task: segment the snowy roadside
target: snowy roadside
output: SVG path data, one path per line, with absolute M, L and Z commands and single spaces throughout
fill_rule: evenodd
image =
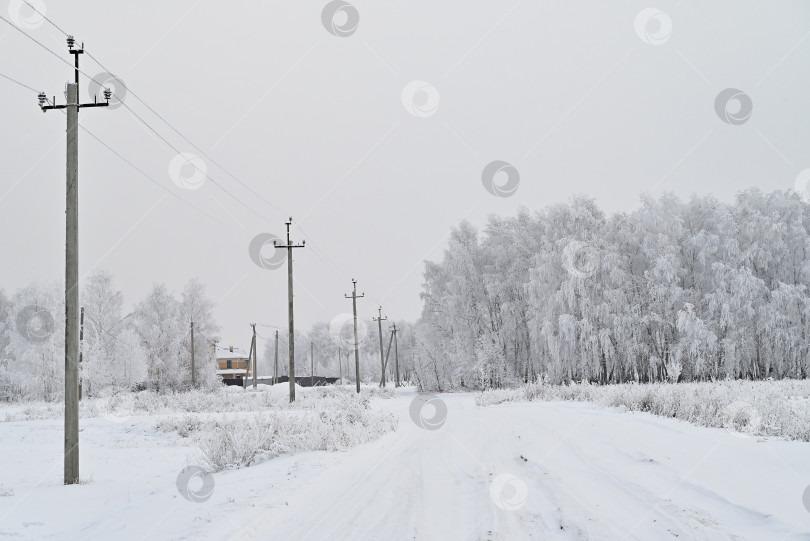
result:
M 259 391 L 230 389 L 217 393 L 184 393 L 176 395 L 127 395 L 113 399 L 84 400 L 80 435 L 82 484 L 62 487 L 62 422 L 60 409 L 49 403 L 0 408 L 0 435 L 0 449 L 5 457 L 0 467 L 0 537 L 19 539 L 71 539 L 79 535 L 86 539 L 176 539 L 206 535 L 218 540 L 241 527 L 239 516 L 254 506 L 283 505 L 282 499 L 296 477 L 313 477 L 339 457 L 339 453 L 305 451 L 339 451 L 373 440 L 396 428 L 396 419 L 388 412 L 368 406 L 369 398 L 394 396 L 373 387 L 364 388 L 360 397 L 347 388 L 296 389 L 298 401 L 289 405 L 285 384 Z M 272 457 L 272 464 L 259 464 Z
M 632 411 L 646 412 L 665 417 L 675 418 L 706 427 L 719 427 L 753 435 L 782 437 L 791 440 L 810 441 L 810 380 L 745 381 L 740 379 L 731 381 L 671 384 L 663 383 L 594 385 L 586 383 L 565 385 L 552 385 L 541 383 L 532 383 L 513 389 L 498 389 L 485 391 L 476 397 L 476 404 L 483 406 L 495 405 L 508 402 L 555 401 L 572 401 L 589 402 L 608 407 L 617 407 Z
M 256 541 L 265 539 L 326 540 L 512 541 L 521 540 L 717 540 L 782 541 L 810 539 L 810 511 L 801 500 L 810 480 L 807 443 L 762 439 L 718 429 L 710 429 L 647 414 L 631 414 L 583 403 L 507 403 L 491 407 L 476 406 L 471 393 L 440 394 L 423 403 L 415 417 L 413 394 L 404 393 L 398 399 L 377 403 L 401 416 L 397 432 L 345 454 L 337 466 L 325 470 L 317 482 L 302 486 L 284 506 L 255 512 L 255 520 L 229 540 Z
M 305 388 L 296 385 L 297 402 L 290 404 L 287 383 L 275 385 L 258 385 L 256 391 L 251 387 L 244 388 L 235 386 L 219 388 L 213 391 L 200 390 L 162 394 L 146 391 L 136 393 L 126 392 L 110 396 L 85 399 L 80 402 L 80 419 L 102 417 L 122 422 L 133 416 L 180 413 L 231 412 L 237 413 L 242 412 L 287 409 L 314 409 L 322 407 L 337 397 L 355 394 L 349 387 L 327 387 Z M 58 402 L 30 401 L 21 403 L 0 403 L 0 422 L 63 418 L 64 405 Z M 390 390 L 371 385 L 364 385 L 361 389 L 360 397 L 365 399 L 376 398 L 390 398 L 396 395 Z

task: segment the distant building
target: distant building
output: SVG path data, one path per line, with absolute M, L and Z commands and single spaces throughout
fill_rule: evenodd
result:
M 216 346 L 217 374 L 222 377 L 224 383 L 231 385 L 243 385 L 244 380 L 248 375 L 249 354 L 240 348 L 232 346 L 226 347 Z

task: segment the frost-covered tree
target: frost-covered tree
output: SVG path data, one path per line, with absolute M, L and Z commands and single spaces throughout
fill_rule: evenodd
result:
M 442 261 L 426 263 L 414 369 L 416 382 L 425 389 L 479 387 L 493 384 L 481 374 L 481 359 L 504 358 L 504 381 L 530 381 L 540 377 L 553 382 L 685 381 L 724 378 L 807 377 L 810 358 L 810 206 L 794 193 L 746 190 L 729 205 L 709 196 L 695 196 L 685 202 L 668 193 L 658 198 L 644 196 L 638 209 L 608 217 L 591 200 L 579 197 L 569 203 L 550 206 L 532 215 L 523 209 L 515 218 L 491 217 L 482 236 L 466 222 L 453 230 Z
M 158 391 L 189 388 L 191 384 L 191 320 L 195 325 L 195 368 L 198 386 L 208 387 L 220 384 L 216 377 L 216 367 L 212 345 L 217 338 L 218 327 L 213 316 L 214 303 L 205 295 L 205 287 L 197 280 L 191 280 L 184 289 L 179 300 L 172 295 L 164 284 L 155 285 L 149 295 L 135 307 L 133 314 L 133 328 L 137 333 L 146 354 L 147 380 L 149 387 Z
M 82 291 L 82 303 L 85 312 L 84 337 L 82 348 L 82 391 L 85 396 L 95 396 L 109 390 L 114 393 L 130 390 L 133 386 L 146 380 L 145 353 L 131 325 L 130 315 L 123 316 L 124 297 L 122 293 L 115 288 L 112 275 L 103 271 L 95 271 L 85 281 Z
M 64 311 L 63 294 L 60 287 L 34 284 L 15 292 L 7 309 L 4 327 L 4 360 L 0 376 L 5 393 L 12 399 L 24 398 L 53 401 L 64 398 Z
M 135 307 L 133 325 L 146 352 L 147 370 L 147 383 L 150 389 L 159 391 L 179 388 L 188 376 L 181 363 L 182 345 L 186 329 L 179 319 L 180 311 L 179 303 L 163 284 L 153 286 L 151 293 Z
M 192 279 L 187 283 L 182 292 L 178 310 L 178 325 L 181 336 L 178 363 L 182 381 L 187 385 L 191 385 L 191 322 L 194 322 L 194 371 L 197 386 L 207 388 L 220 384 L 216 371 L 216 361 L 212 344 L 219 339 L 218 335 L 219 329 L 214 317 L 215 302 L 207 297 L 205 285 L 197 279 Z

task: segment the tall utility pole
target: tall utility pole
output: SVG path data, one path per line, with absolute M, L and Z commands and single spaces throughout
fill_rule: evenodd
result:
M 381 315 L 381 305 L 378 309 L 378 317 L 372 319 L 378 322 L 379 338 L 380 347 L 381 369 L 381 373 L 382 371 L 380 386 L 384 388 L 386 384 L 385 379 L 385 362 L 383 350 L 383 342 L 381 326 L 383 320 L 388 320 L 387 315 L 384 319 Z
M 293 284 L 293 248 L 301 248 L 305 246 L 305 241 L 297 245 L 292 243 L 290 237 L 290 226 L 292 222 L 291 216 L 286 223 L 287 237 L 287 241 L 285 245 L 278 244 L 278 241 L 274 241 L 274 246 L 278 248 L 287 248 L 288 274 L 288 296 L 289 338 L 289 378 L 290 402 L 295 401 L 295 370 L 294 347 L 294 325 Z
M 65 105 L 56 105 L 55 96 L 52 105 L 46 105 L 48 100 L 44 92 L 39 93 L 38 98 L 39 105 L 43 112 L 53 109 L 66 109 L 67 124 L 66 137 L 67 148 L 66 187 L 66 250 L 65 291 L 65 383 L 64 452 L 64 484 L 74 484 L 79 482 L 79 426 L 78 407 L 79 385 L 78 369 L 79 347 L 79 293 L 78 230 L 78 113 L 81 108 L 108 106 L 112 94 L 108 88 L 104 90 L 105 103 L 97 103 L 79 104 L 79 55 L 83 53 L 83 47 L 74 49 L 75 41 L 72 36 L 67 36 L 68 53 L 74 55 L 74 82 L 66 84 L 66 93 L 67 101 Z
M 400 378 L 399 368 L 398 361 L 398 351 L 397 334 L 398 330 L 395 322 L 392 325 L 392 331 L 394 339 L 395 355 L 395 370 L 396 378 L 395 383 L 396 387 L 401 387 Z
M 190 323 L 191 349 L 191 373 L 192 387 L 196 387 L 196 381 L 195 358 L 194 330 L 194 324 L 193 319 Z
M 311 371 L 310 386 L 314 386 L 314 344 L 315 343 L 311 342 Z
M 273 380 L 274 385 L 278 383 L 278 342 L 279 334 L 277 329 L 275 332 L 275 340 L 274 363 L 274 382 Z
M 356 288 L 357 279 L 352 279 L 353 289 L 351 297 L 348 295 L 344 295 L 345 298 L 351 298 L 353 303 L 354 345 L 356 376 L 356 392 L 360 394 L 359 360 L 359 348 L 357 330 L 357 315 L 356 298 L 364 298 L 364 293 L 360 295 L 357 295 Z
M 252 375 L 253 385 L 254 391 L 257 387 L 257 356 L 256 323 L 251 324 L 253 330 L 253 334 L 251 346 L 251 353 L 253 361 L 251 367 L 252 365 Z

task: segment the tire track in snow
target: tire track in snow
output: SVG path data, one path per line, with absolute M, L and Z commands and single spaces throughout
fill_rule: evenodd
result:
M 662 539 L 763 539 L 762 535 L 739 535 L 749 525 L 783 533 L 769 538 L 780 539 L 789 529 L 783 522 L 731 502 L 728 493 L 711 489 L 717 479 L 706 479 L 707 469 L 700 464 L 704 458 L 716 468 L 719 458 L 707 452 L 721 441 L 733 446 L 724 434 L 666 420 L 599 409 L 544 403 L 476 407 L 470 394 L 440 395 L 448 409 L 447 422 L 435 432 L 416 427 L 407 414 L 412 394 L 374 404 L 394 411 L 400 418 L 399 428 L 392 434 L 344 453 L 332 468 L 288 499 L 288 506 L 262 517 L 233 539 L 243 540 L 292 539 L 299 541 L 377 540 L 464 541 Z M 513 511 L 499 508 L 489 494 L 494 479 L 503 474 L 514 474 L 529 489 L 525 503 Z

